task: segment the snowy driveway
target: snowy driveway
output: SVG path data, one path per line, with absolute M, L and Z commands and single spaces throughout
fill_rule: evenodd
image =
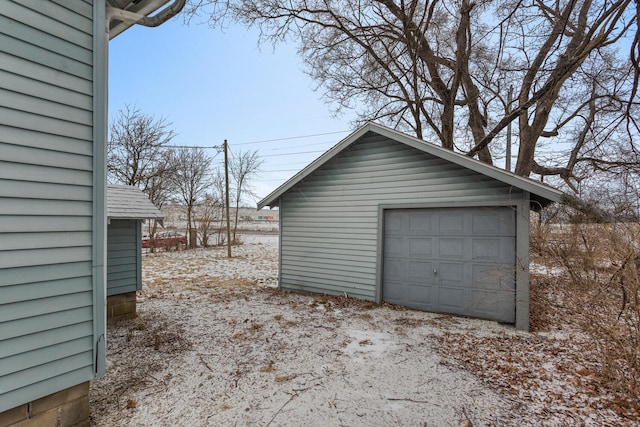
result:
M 475 337 L 527 337 L 512 328 L 488 321 L 472 320 L 375 305 L 353 299 L 278 293 L 274 288 L 277 275 L 277 239 L 273 236 L 250 236 L 229 261 L 223 249 L 147 254 L 144 260 L 144 285 L 138 299 L 138 319 L 109 326 L 107 375 L 91 384 L 92 424 L 99 426 L 422 426 L 540 425 L 543 421 L 521 404 L 451 362 L 438 346 L 443 334 L 465 334 Z M 572 419 L 550 417 L 545 424 L 557 425 Z

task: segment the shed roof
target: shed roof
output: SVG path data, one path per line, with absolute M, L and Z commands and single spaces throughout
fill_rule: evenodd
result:
M 107 185 L 107 216 L 108 220 L 113 219 L 156 219 L 161 220 L 165 217 L 160 210 L 153 205 L 147 196 L 138 188 L 133 186 L 119 185 Z
M 390 139 L 442 159 L 505 183 L 513 187 L 529 192 L 531 196 L 532 207 L 538 207 L 561 201 L 563 196 L 562 192 L 547 185 L 530 179 L 518 176 L 512 173 L 487 164 L 462 154 L 451 151 L 381 125 L 372 122 L 368 122 L 327 151 L 259 202 L 257 208 L 261 209 L 267 206 L 272 207 L 279 206 L 279 200 L 281 196 L 316 170 L 367 134 L 371 132 Z

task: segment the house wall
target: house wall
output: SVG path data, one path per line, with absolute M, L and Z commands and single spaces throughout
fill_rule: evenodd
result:
M 104 31 L 104 1 L 58 0 L 27 0 L 19 2 L 0 1 L 0 413 L 87 382 L 103 370 L 104 361 L 105 211 L 104 167 L 105 155 L 106 38 Z
M 141 277 L 141 220 L 114 220 L 112 219 L 108 225 L 107 230 L 108 235 L 107 240 L 107 296 L 110 296 L 133 292 L 141 289 L 142 278 Z
M 529 194 L 506 184 L 375 134 L 368 133 L 359 141 L 333 158 L 284 194 L 280 200 L 280 223 L 281 243 L 280 287 L 285 290 L 296 290 L 334 294 L 344 294 L 370 300 L 379 299 L 382 225 L 380 220 L 382 208 L 468 206 L 519 206 L 521 211 Z

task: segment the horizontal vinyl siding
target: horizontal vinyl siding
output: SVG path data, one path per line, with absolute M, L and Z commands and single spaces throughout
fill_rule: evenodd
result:
M 57 184 L 46 182 L 36 182 L 20 181 L 24 177 L 20 176 L 15 179 L 0 179 L 0 197 L 46 200 L 79 201 L 91 202 L 92 187 L 88 186 L 81 186 L 82 183 L 66 184 Z M 29 211 L 28 214 L 37 214 L 38 210 L 33 212 Z
M 521 200 L 520 192 L 510 195 L 511 189 L 505 184 L 421 152 L 410 147 L 377 136 L 363 139 L 332 159 L 283 195 L 280 205 L 281 229 L 281 289 L 349 295 L 371 300 L 375 299 L 378 239 L 378 210 L 380 205 L 478 204 L 504 204 Z
M 111 220 L 107 232 L 107 295 L 110 296 L 124 293 L 133 292 L 140 289 L 141 283 L 141 272 L 139 270 L 141 251 L 138 240 L 138 233 L 139 221 L 127 220 Z
M 93 150 L 93 41 L 92 4 L 76 1 L 21 0 L 0 2 L 0 412 L 92 378 L 94 361 L 92 252 Z

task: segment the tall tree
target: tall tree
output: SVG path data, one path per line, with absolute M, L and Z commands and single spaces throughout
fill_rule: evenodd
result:
M 176 164 L 176 169 L 174 175 L 174 183 L 178 201 L 186 206 L 187 212 L 187 228 L 190 247 L 196 247 L 196 242 L 192 235 L 192 230 L 194 230 L 192 217 L 193 209 L 196 204 L 206 193 L 211 183 L 210 179 L 212 158 L 207 155 L 204 149 L 196 147 L 197 148 L 178 148 L 175 154 Z
M 502 153 L 506 126 L 512 123 L 517 130 L 518 153 L 515 172 L 521 176 L 558 176 L 574 189 L 584 177 L 585 165 L 593 169 L 605 165 L 629 166 L 622 153 L 636 148 L 637 129 L 629 131 L 625 126 L 637 114 L 634 69 L 628 57 L 618 53 L 637 32 L 636 3 L 631 0 L 501 0 L 497 1 L 445 0 L 237 0 L 225 3 L 229 8 L 207 9 L 208 0 L 191 1 L 191 12 L 211 11 L 210 22 L 215 23 L 231 14 L 239 22 L 260 27 L 262 39 L 276 42 L 296 40 L 309 74 L 337 109 L 357 108 L 360 120 L 377 120 L 453 150 L 457 150 L 491 164 Z M 553 144 L 563 147 L 563 155 L 545 158 L 544 148 Z M 623 149 L 608 143 L 614 134 Z M 510 102 L 508 94 L 512 87 L 515 95 Z

